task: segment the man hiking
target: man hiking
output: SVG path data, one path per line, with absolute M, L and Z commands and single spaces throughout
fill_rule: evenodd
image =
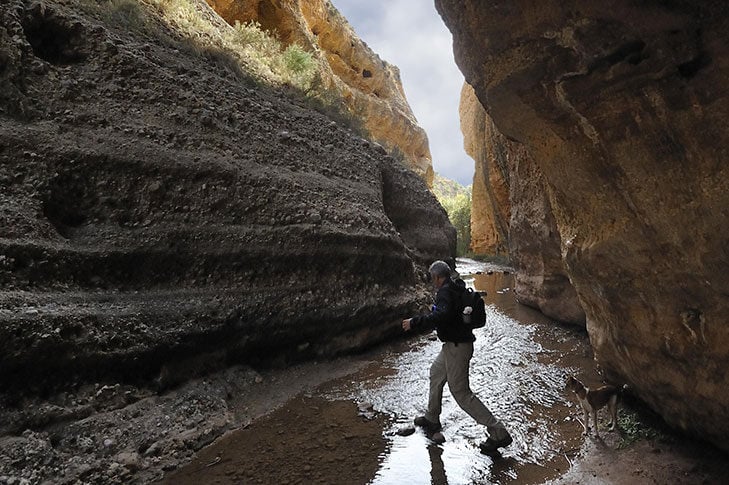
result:
M 459 406 L 478 423 L 486 426 L 489 436 L 485 442 L 480 444 L 480 448 L 483 453 L 495 453 L 498 448 L 507 446 L 513 442 L 512 438 L 502 423 L 495 418 L 489 410 L 470 389 L 469 380 L 469 367 L 475 339 L 471 328 L 463 322 L 459 305 L 461 291 L 465 291 L 465 285 L 459 284 L 451 280 L 451 270 L 447 263 L 441 260 L 433 262 L 429 268 L 431 280 L 437 292 L 435 302 L 431 313 L 402 320 L 402 326 L 405 331 L 425 327 L 435 327 L 439 339 L 443 342 L 441 350 L 430 367 L 430 386 L 427 413 L 414 419 L 414 424 L 423 427 L 427 434 L 431 434 L 441 430 L 440 416 L 443 388 L 447 382 L 450 391 Z

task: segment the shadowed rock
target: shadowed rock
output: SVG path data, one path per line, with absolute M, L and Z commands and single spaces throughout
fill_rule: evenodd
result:
M 609 379 L 627 383 L 671 424 L 706 438 L 727 450 L 729 396 L 726 392 L 729 331 L 723 322 L 729 310 L 727 239 L 729 190 L 724 148 L 729 140 L 724 125 L 729 103 L 723 87 L 729 68 L 726 59 L 727 6 L 720 2 L 565 2 L 513 3 L 436 1 L 437 8 L 454 34 L 455 59 L 501 133 L 524 145 L 542 173 L 562 244 L 561 251 L 567 270 L 587 316 L 587 326 L 597 359 Z
M 72 380 L 111 379 L 154 382 L 162 389 L 237 361 L 283 365 L 290 361 L 360 349 L 401 332 L 397 319 L 418 310 L 428 295 L 421 268 L 429 259 L 454 257 L 455 232 L 424 181 L 348 128 L 277 91 L 258 86 L 231 67 L 236 63 L 225 51 L 170 35 L 155 12 L 138 4 L 124 21 L 139 21 L 138 30 L 59 2 L 17 2 L 3 11 L 0 34 L 16 40 L 0 43 L 0 93 L 0 366 L 0 382 L 33 391 Z M 210 28 L 227 26 L 218 18 Z
M 542 174 L 524 145 L 509 139 L 499 132 L 469 84 L 463 84 L 460 113 L 465 148 L 475 161 L 472 215 L 472 251 L 484 254 L 507 253 L 517 272 L 515 291 L 520 302 L 539 309 L 545 314 L 558 320 L 584 326 L 585 316 L 564 268 L 560 248 L 561 242 Z

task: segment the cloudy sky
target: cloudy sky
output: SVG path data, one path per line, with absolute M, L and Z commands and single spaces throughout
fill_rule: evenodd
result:
M 453 59 L 452 37 L 435 9 L 433 0 L 331 0 L 337 9 L 344 15 L 360 37 L 383 59 L 399 67 L 406 95 L 420 125 L 426 130 L 429 140 L 434 169 L 437 173 L 466 185 L 472 184 L 473 174 L 473 160 L 464 152 L 458 114 L 458 107 L 463 78 Z

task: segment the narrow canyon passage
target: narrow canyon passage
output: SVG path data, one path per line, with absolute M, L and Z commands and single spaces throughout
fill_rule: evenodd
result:
M 487 292 L 488 320 L 486 327 L 478 330 L 471 370 L 471 386 L 497 417 L 508 425 L 515 442 L 496 460 L 479 453 L 478 444 L 486 438 L 484 429 L 467 416 L 445 392 L 442 419 L 446 443 L 436 445 L 419 430 L 408 436 L 398 435 L 425 407 L 429 366 L 441 346 L 428 335 L 390 345 L 361 357 L 355 357 L 360 370 L 305 392 L 269 415 L 203 449 L 190 464 L 166 476 L 165 484 L 217 483 L 370 483 L 378 485 L 407 483 L 424 484 L 511 483 L 574 483 L 600 476 L 603 483 L 662 483 L 663 478 L 676 477 L 672 483 L 721 483 L 721 456 L 708 452 L 701 460 L 687 451 L 693 443 L 686 448 L 677 448 L 672 438 L 662 434 L 664 441 L 632 443 L 631 432 L 611 433 L 603 429 L 603 440 L 582 437 L 578 406 L 564 389 L 565 376 L 573 373 L 592 385 L 599 382 L 586 336 L 581 331 L 558 325 L 535 311 L 516 302 L 512 289 L 513 275 L 463 258 L 457 267 L 468 283 Z M 636 427 L 642 418 L 639 411 L 623 405 L 620 422 Z M 620 469 L 611 471 L 610 459 L 621 461 Z M 640 457 L 646 446 L 650 451 L 648 460 Z
M 388 45 L 422 62 L 421 49 L 453 53 L 464 81 L 459 113 L 462 134 L 447 137 L 452 148 L 462 143 L 477 166 L 459 229 L 436 193 L 437 155 L 407 98 L 406 71 L 373 50 L 329 0 L 4 0 L 0 12 L 0 484 L 233 483 L 727 483 L 729 327 L 729 178 L 726 147 L 729 3 L 600 1 L 491 2 L 434 0 L 438 25 L 449 30 L 442 45 L 422 21 L 417 23 L 419 49 L 405 47 L 403 22 L 377 23 L 401 38 Z M 419 431 L 400 433 L 425 406 L 429 366 L 440 344 L 429 336 L 402 338 L 401 319 L 433 303 L 426 269 L 433 260 L 453 261 L 462 253 L 498 256 L 511 270 L 461 260 L 460 270 L 475 287 L 489 292 L 490 324 L 479 332 L 471 373 L 473 388 L 512 431 L 515 441 L 497 462 L 477 452 L 486 435 L 445 394 L 445 443 L 436 446 Z M 622 414 L 623 434 L 605 432 L 604 441 L 582 436 L 577 405 L 564 388 L 565 376 L 575 373 L 591 387 L 601 381 L 598 374 L 629 388 Z M 437 74 L 440 62 L 427 61 L 419 84 L 449 86 Z M 712 446 L 674 434 L 661 421 Z M 426 9 L 414 1 L 409 18 Z M 378 10 L 393 13 L 395 1 Z

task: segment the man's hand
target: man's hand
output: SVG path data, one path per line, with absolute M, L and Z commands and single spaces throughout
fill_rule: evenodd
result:
M 411 321 L 413 319 L 410 318 L 402 320 L 402 328 L 406 331 L 412 330 L 410 329 L 412 328 Z

